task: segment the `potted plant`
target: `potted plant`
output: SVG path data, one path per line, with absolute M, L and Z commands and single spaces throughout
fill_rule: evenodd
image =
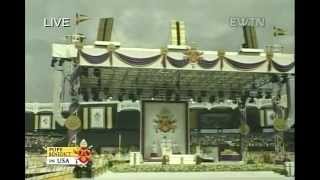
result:
M 246 143 L 247 139 L 246 138 L 250 131 L 250 128 L 246 122 L 241 122 L 239 129 L 239 131 L 241 135 L 242 138 L 241 143 L 241 155 L 243 160 L 247 159 L 246 158 L 245 155 L 246 157 L 247 149 L 247 141 Z
M 285 152 L 284 135 L 284 133 L 287 129 L 288 131 L 288 124 L 286 119 L 285 118 L 277 117 L 279 118 L 275 118 L 274 121 L 273 126 L 276 131 L 276 137 L 275 135 L 276 141 L 276 151 L 280 153 L 281 161 L 285 160 L 281 158 L 284 158 Z
M 169 156 L 168 155 L 164 155 L 162 158 L 162 165 L 164 165 L 168 164 L 169 160 Z

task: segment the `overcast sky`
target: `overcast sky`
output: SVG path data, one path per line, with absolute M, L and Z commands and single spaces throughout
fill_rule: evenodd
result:
M 76 12 L 87 15 L 92 19 L 80 24 L 79 31 L 87 36 L 87 43 L 93 43 L 96 37 L 96 32 L 98 25 L 98 19 L 104 17 L 114 17 L 114 23 L 112 40 L 121 42 L 122 47 L 158 48 L 168 44 L 169 36 L 169 22 L 173 19 L 185 21 L 188 42 L 194 42 L 201 50 L 215 50 L 222 48 L 228 51 L 238 51 L 243 41 L 242 28 L 230 28 L 229 23 L 229 17 L 264 17 L 267 25 L 263 28 L 257 28 L 257 32 L 259 47 L 262 48 L 272 43 L 272 26 L 278 26 L 288 30 L 288 35 L 275 40 L 283 45 L 286 52 L 290 53 L 294 53 L 294 0 L 268 0 L 264 1 L 260 0 L 67 0 L 69 1 L 61 0 L 48 1 L 40 0 L 31 0 L 26 2 L 26 52 L 25 56 L 26 60 L 26 86 L 25 88 L 26 102 L 52 102 L 52 89 L 53 85 L 52 70 L 50 66 L 51 56 L 51 43 L 58 42 L 63 42 L 64 35 L 70 35 L 74 31 L 74 27 L 64 28 L 45 28 L 43 25 L 43 19 L 53 17 L 67 17 L 74 18 Z

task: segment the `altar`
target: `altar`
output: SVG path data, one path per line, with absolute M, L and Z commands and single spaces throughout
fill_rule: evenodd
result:
M 182 154 L 178 155 L 173 154 L 169 155 L 169 164 L 196 164 L 196 156 L 191 154 Z
M 181 152 L 179 146 L 176 142 L 174 143 L 173 144 L 171 139 L 168 139 L 168 137 L 162 134 L 160 142 L 158 145 L 155 141 L 152 145 L 152 150 L 150 155 L 150 159 L 156 160 L 157 159 L 162 159 L 163 156 L 169 156 L 173 154 L 181 154 Z M 159 147 L 161 148 L 158 148 Z

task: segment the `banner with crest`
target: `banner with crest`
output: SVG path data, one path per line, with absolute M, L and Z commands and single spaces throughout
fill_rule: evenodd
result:
M 188 125 L 187 121 L 188 113 L 188 102 L 161 102 L 147 101 L 143 103 L 143 124 L 144 128 L 142 129 L 143 133 L 143 140 L 144 158 L 149 158 L 153 156 L 161 156 L 165 153 L 176 153 L 185 154 L 189 151 L 187 150 L 188 138 Z

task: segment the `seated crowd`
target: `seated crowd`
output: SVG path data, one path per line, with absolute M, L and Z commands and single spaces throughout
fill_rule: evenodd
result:
M 54 146 L 61 143 L 65 140 L 65 137 L 60 135 L 42 134 L 37 134 L 29 133 L 25 135 L 25 148 L 27 152 L 32 153 L 41 153 L 45 152 L 45 148 L 47 147 Z

